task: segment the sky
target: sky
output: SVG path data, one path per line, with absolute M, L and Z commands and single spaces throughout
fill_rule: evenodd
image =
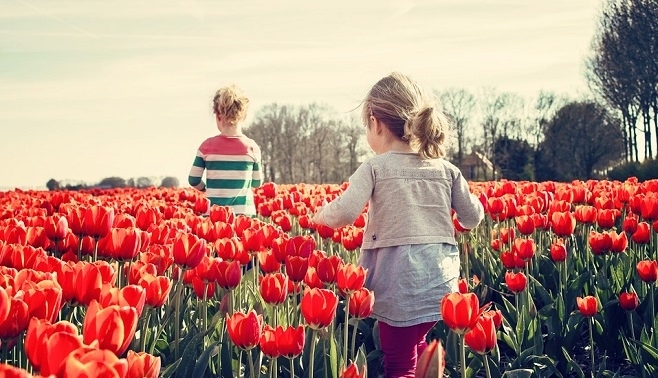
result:
M 230 84 L 240 86 L 251 99 L 250 117 L 266 104 L 295 105 L 322 103 L 348 115 L 376 81 L 394 71 L 407 73 L 428 89 L 462 88 L 473 91 L 487 87 L 531 97 L 545 90 L 576 97 L 588 92 L 583 65 L 590 52 L 600 6 L 599 0 L 423 0 L 241 1 L 200 0 L 192 1 L 1 0 L 0 5 L 0 189 L 44 187 L 48 179 L 82 181 L 92 184 L 112 175 L 127 178 L 175 176 L 184 187 L 197 149 L 204 139 L 217 133 L 210 104 L 216 88 Z

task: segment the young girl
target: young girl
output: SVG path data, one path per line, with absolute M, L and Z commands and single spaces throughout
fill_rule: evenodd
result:
M 205 191 L 211 205 L 230 206 L 235 214 L 256 215 L 252 188 L 258 187 L 261 182 L 261 151 L 256 142 L 242 134 L 241 124 L 246 117 L 249 100 L 237 87 L 231 85 L 217 90 L 212 104 L 216 125 L 220 134 L 205 140 L 199 148 L 189 174 L 188 180 L 190 185 L 201 191 Z M 206 170 L 206 182 L 201 178 Z
M 359 264 L 367 268 L 366 286 L 374 291 L 375 301 L 373 315 L 378 321 L 386 377 L 414 377 L 417 359 L 426 346 L 427 333 L 440 318 L 440 302 L 444 295 L 456 290 L 460 267 L 459 252 L 456 245 L 451 209 L 455 210 L 460 224 L 469 229 L 477 226 L 484 216 L 484 208 L 476 197 L 470 193 L 467 182 L 457 167 L 443 159 L 449 129 L 447 119 L 430 97 L 410 78 L 399 73 L 393 73 L 375 84 L 362 102 L 362 115 L 366 130 L 367 141 L 376 156 L 362 163 L 349 179 L 349 186 L 341 196 L 317 211 L 313 218 L 314 223 L 335 228 L 352 223 L 369 202 L 367 226 L 364 235 Z

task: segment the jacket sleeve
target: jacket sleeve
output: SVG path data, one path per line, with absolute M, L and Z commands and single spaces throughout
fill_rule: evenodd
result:
M 481 222 L 484 217 L 484 208 L 482 204 L 476 196 L 470 192 L 467 180 L 463 176 L 459 170 L 458 173 L 453 180 L 451 204 L 457 215 L 457 219 L 462 226 L 468 229 L 471 229 L 475 227 Z
M 357 169 L 349 179 L 349 184 L 346 190 L 334 200 L 325 206 L 320 215 L 329 227 L 336 228 L 344 226 L 353 223 L 356 219 L 363 211 L 369 200 L 374 190 L 374 177 L 372 167 L 368 162 L 364 162 Z

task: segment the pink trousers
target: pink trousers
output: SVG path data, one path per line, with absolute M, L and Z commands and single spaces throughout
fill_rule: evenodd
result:
M 407 327 L 395 327 L 379 321 L 379 331 L 381 346 L 383 353 L 385 378 L 391 378 L 408 377 L 413 378 L 415 375 L 417 360 L 427 346 L 426 340 L 427 334 L 436 323 L 430 322 Z

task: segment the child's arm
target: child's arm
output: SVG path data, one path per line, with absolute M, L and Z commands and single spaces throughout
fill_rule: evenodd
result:
M 371 196 L 374 189 L 374 179 L 371 165 L 366 162 L 359 167 L 349 179 L 349 185 L 345 191 L 337 198 L 325 206 L 321 207 L 316 213 L 313 218 L 313 222 L 320 225 L 324 225 L 335 228 L 353 223 L 356 219 L 363 211 Z
M 484 208 L 482 204 L 476 196 L 469 191 L 468 183 L 461 173 L 460 171 L 453 181 L 452 190 L 452 207 L 456 212 L 458 221 L 464 228 L 471 229 L 475 227 L 481 222 L 484 217 Z
M 193 187 L 204 192 L 206 187 L 205 183 L 202 179 L 203 174 L 205 169 L 205 160 L 201 151 L 197 151 L 197 154 L 195 158 L 188 177 L 188 183 Z

